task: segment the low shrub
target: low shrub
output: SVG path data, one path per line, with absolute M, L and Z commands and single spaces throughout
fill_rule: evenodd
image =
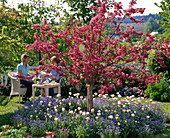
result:
M 9 96 L 11 91 L 11 86 L 10 85 L 8 86 L 0 86 L 0 93 L 1 95 L 5 95 Z
M 169 79 L 164 76 L 160 79 L 160 82 L 158 83 L 150 84 L 148 85 L 145 93 L 151 96 L 149 97 L 152 98 L 154 100 L 165 102 L 170 102 L 170 79 Z

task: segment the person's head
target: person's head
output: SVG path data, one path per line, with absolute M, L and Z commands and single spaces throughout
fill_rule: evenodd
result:
M 51 60 L 52 64 L 56 64 L 54 63 L 58 64 L 60 61 L 60 59 L 55 56 L 51 57 Z
M 22 63 L 28 63 L 28 62 L 30 58 L 30 56 L 26 54 L 22 54 L 21 59 Z

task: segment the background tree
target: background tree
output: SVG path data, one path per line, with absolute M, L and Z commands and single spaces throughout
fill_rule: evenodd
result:
M 70 15 L 74 18 L 81 22 L 81 23 L 85 24 L 89 23 L 90 19 L 91 21 L 92 16 L 96 15 L 95 12 L 93 12 L 90 6 L 91 5 L 95 5 L 95 6 L 97 5 L 96 0 L 63 0 L 63 3 L 67 3 L 68 5 L 71 9 L 70 8 L 70 13 L 67 13 L 70 18 Z
M 151 16 L 146 23 L 145 25 L 144 32 L 146 33 L 157 32 L 158 30 L 158 29 L 162 26 L 157 23 L 157 20 L 154 20 Z
M 158 23 L 162 25 L 162 27 L 164 27 L 165 32 L 160 36 L 163 36 L 165 38 L 170 38 L 170 1 L 168 0 L 163 0 L 159 3 L 161 4 L 155 3 L 155 5 L 160 8 L 161 8 L 162 11 L 158 13 L 158 16 L 163 17 Z
M 9 58 L 2 58 L 3 61 L 0 62 L 6 63 L 8 59 L 9 67 L 11 64 L 11 67 L 20 62 L 20 58 L 21 54 L 25 53 L 26 49 L 25 48 L 27 44 L 33 43 L 35 39 L 34 38 L 35 31 L 31 29 L 31 25 L 34 24 L 40 24 L 45 18 L 49 22 L 54 30 L 55 31 L 59 30 L 56 26 L 56 19 L 59 15 L 59 11 L 57 5 L 58 4 L 50 5 L 45 4 L 44 0 L 36 1 L 38 0 L 31 0 L 27 3 L 19 3 L 17 9 L 6 6 L 7 1 L 3 1 L 1 2 L 5 3 L 0 6 L 0 21 L 1 19 L 0 26 L 0 32 L 2 32 L 2 28 L 5 27 L 5 30 L 4 30 L 0 40 L 1 45 L 1 49 L 5 49 L 11 52 L 9 55 Z M 29 53 L 32 58 L 31 57 L 30 65 L 38 65 L 40 60 L 41 60 L 41 54 L 35 50 L 31 53 Z M 2 50 L 1 53 L 4 53 L 0 55 L 2 55 L 7 54 Z M 65 46 L 64 42 L 63 41 L 63 45 L 60 47 Z M 12 41 L 11 43 L 9 42 Z

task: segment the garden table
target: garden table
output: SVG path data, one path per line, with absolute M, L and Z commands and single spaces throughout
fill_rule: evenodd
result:
M 43 87 L 45 91 L 45 97 L 48 97 L 49 95 L 49 88 L 58 88 L 58 94 L 61 94 L 60 87 L 60 83 L 56 83 L 54 84 L 47 84 L 49 85 L 43 84 L 34 84 L 33 83 L 32 88 L 33 102 L 35 99 L 35 88 L 41 88 L 41 97 L 43 93 Z

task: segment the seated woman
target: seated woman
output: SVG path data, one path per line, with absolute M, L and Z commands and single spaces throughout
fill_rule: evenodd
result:
M 46 81 L 49 82 L 55 81 L 55 82 L 59 83 L 59 81 L 61 78 L 59 74 L 59 72 L 58 74 L 55 70 L 51 69 L 50 75 L 48 74 L 46 74 L 46 79 L 47 77 Z M 58 58 L 55 56 L 54 55 L 51 59 L 51 63 L 54 65 L 55 64 L 59 64 L 60 61 L 59 58 Z M 49 95 L 53 97 L 55 96 L 54 92 L 54 88 L 50 88 L 49 91 Z
M 17 67 L 17 75 L 20 76 L 21 76 L 20 79 L 20 83 L 26 86 L 27 88 L 26 95 L 21 99 L 24 101 L 28 101 L 32 94 L 32 84 L 34 84 L 33 82 L 28 80 L 26 77 L 31 75 L 28 74 L 29 69 L 29 65 L 28 64 L 30 57 L 28 55 L 24 54 L 21 56 L 21 61 L 22 61 Z

